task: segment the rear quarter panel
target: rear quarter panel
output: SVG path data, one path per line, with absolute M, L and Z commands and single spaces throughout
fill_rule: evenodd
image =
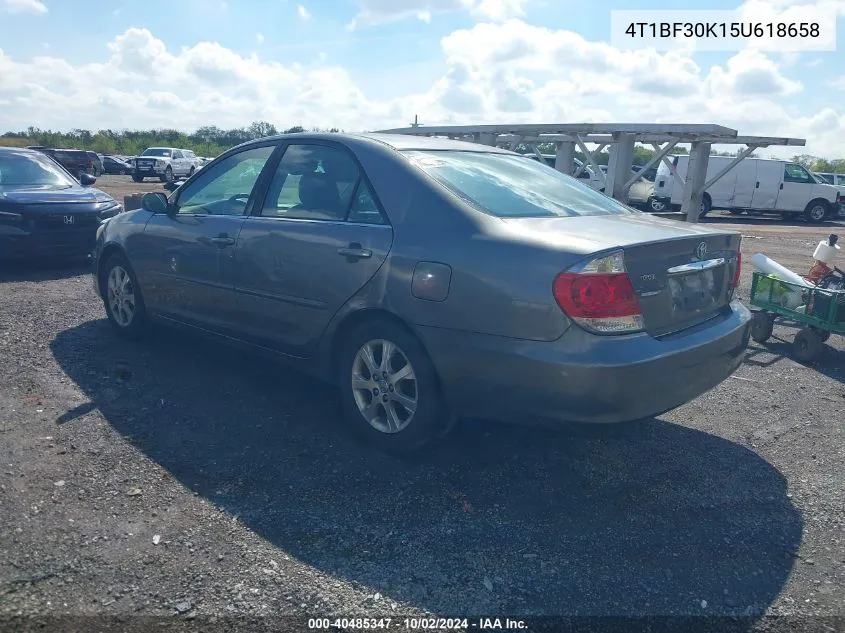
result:
M 552 293 L 554 275 L 579 257 L 515 240 L 502 221 L 475 210 L 408 163 L 391 148 L 358 156 L 394 226 L 394 242 L 386 263 L 379 273 L 345 308 L 351 310 L 375 305 L 386 308 L 412 324 L 468 331 L 530 340 L 555 340 L 567 330 L 569 322 L 555 302 Z M 415 298 L 411 291 L 414 270 L 419 262 L 444 263 L 452 269 L 448 295 L 443 302 Z

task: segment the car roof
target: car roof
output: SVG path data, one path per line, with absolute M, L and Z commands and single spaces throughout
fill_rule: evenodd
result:
M 0 146 L 0 154 L 19 153 L 29 155 L 44 155 L 38 151 L 20 147 L 8 146 Z
M 442 151 L 459 151 L 519 155 L 508 150 L 482 144 L 436 137 L 380 133 L 361 133 L 363 134 L 303 132 L 277 135 L 254 140 L 243 144 L 241 148 L 256 143 L 277 140 L 318 140 L 342 142 L 350 147 L 357 147 L 377 145 L 390 147 L 399 151 L 417 150 Z

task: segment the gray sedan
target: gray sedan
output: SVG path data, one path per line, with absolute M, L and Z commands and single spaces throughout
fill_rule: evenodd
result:
M 211 334 L 273 355 L 338 385 L 348 423 L 385 450 L 412 451 L 445 432 L 457 416 L 524 422 L 624 422 L 657 415 L 687 402 L 725 380 L 742 361 L 748 341 L 749 311 L 733 298 L 740 272 L 740 234 L 658 219 L 628 208 L 549 167 L 504 150 L 458 141 L 396 135 L 292 134 L 253 141 L 227 151 L 187 181 L 168 199 L 161 193 L 146 194 L 141 209 L 116 216 L 100 227 L 95 254 L 95 283 L 113 328 L 123 337 L 139 337 L 153 319 Z

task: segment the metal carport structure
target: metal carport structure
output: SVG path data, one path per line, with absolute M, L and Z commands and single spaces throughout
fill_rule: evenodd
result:
M 644 167 L 643 171 L 662 161 L 670 166 L 670 171 L 683 188 L 683 197 L 681 211 L 689 222 L 698 222 L 704 192 L 743 159 L 757 149 L 772 146 L 805 146 L 805 139 L 774 137 L 739 136 L 737 130 L 713 124 L 636 124 L 614 123 L 580 123 L 576 124 L 509 124 L 462 126 L 415 126 L 385 130 L 380 133 L 403 134 L 422 136 L 444 136 L 492 146 L 503 146 L 514 149 L 521 144 L 527 145 L 541 159 L 538 144 L 553 143 L 556 149 L 555 168 L 562 172 L 577 176 L 588 163 L 604 183 L 604 192 L 621 201 L 626 201 L 629 188 L 640 176 L 632 174 L 635 143 L 651 144 L 656 153 Z M 711 148 L 713 144 L 746 146 L 730 164 L 716 174 L 708 181 L 706 175 Z M 690 144 L 689 163 L 685 179 L 676 173 L 668 159 L 669 154 L 678 144 Z M 599 168 L 595 157 L 609 145 L 609 160 L 606 177 Z M 583 166 L 576 166 L 574 161 L 576 146 L 588 160 Z M 592 151 L 587 148 L 588 143 L 596 146 Z

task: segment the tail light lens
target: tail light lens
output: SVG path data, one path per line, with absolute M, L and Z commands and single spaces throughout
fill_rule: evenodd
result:
M 561 273 L 555 279 L 553 285 L 553 295 L 560 308 L 573 320 L 586 329 L 600 334 L 622 334 L 643 331 L 644 325 L 638 299 L 626 270 L 622 251 L 618 251 L 581 264 Z
M 734 289 L 738 288 L 740 280 L 741 269 L 742 265 L 742 256 L 740 251 L 737 252 L 736 263 L 732 284 L 732 288 Z

